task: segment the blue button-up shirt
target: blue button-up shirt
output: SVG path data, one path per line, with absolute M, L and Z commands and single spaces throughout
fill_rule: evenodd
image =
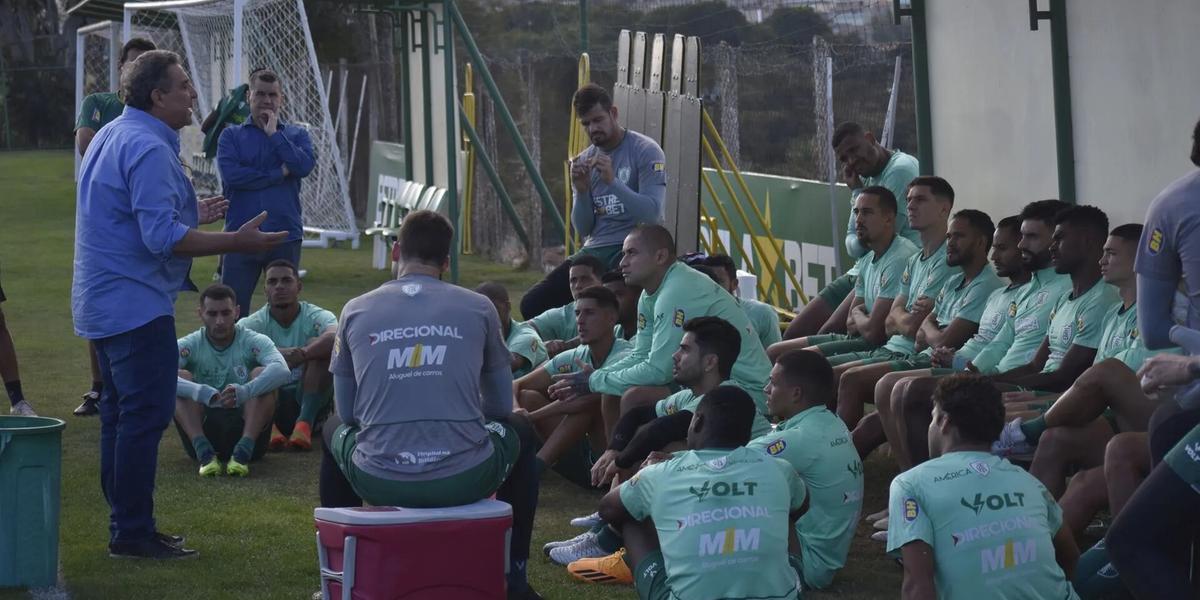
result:
M 252 119 L 243 124 L 227 127 L 219 137 L 217 160 L 225 197 L 230 202 L 226 217 L 226 231 L 234 231 L 264 210 L 268 212 L 268 217 L 260 227 L 264 232 L 288 231 L 288 241 L 301 240 L 303 235 L 302 209 L 300 199 L 301 179 L 311 173 L 315 163 L 313 147 L 308 131 L 300 127 L 280 122 L 275 134 L 268 136 Z M 282 168 L 285 164 L 290 173 L 284 178 Z
M 198 221 L 198 206 L 194 190 L 181 165 L 179 135 L 164 122 L 141 110 L 127 106 L 121 116 L 97 132 L 81 165 L 78 190 L 72 306 L 76 334 L 87 339 L 100 339 L 131 331 L 159 317 L 174 314 L 174 300 L 185 283 L 192 259 L 173 255 L 172 249 Z

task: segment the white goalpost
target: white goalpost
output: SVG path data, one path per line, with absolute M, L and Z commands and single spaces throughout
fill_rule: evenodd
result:
M 122 41 L 137 36 L 150 38 L 159 48 L 179 53 L 198 94 L 195 122 L 181 130 L 181 158 L 191 170 L 197 189 L 212 193 L 221 190 L 215 162 L 205 159 L 202 152 L 203 136 L 198 125 L 230 90 L 248 81 L 250 70 L 267 67 L 280 75 L 286 99 L 281 114 L 284 120 L 308 129 L 316 156 L 316 166 L 300 187 L 307 246 L 326 246 L 334 240 L 350 240 L 358 246 L 358 230 L 350 201 L 346 175 L 328 107 L 328 97 L 320 77 L 315 50 L 302 0 L 172 0 L 152 2 L 129 2 L 124 5 Z

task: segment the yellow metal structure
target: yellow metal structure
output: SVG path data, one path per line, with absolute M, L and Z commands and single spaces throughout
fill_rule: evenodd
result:
M 582 245 L 578 236 L 573 230 L 570 216 L 573 206 L 573 193 L 570 169 L 571 160 L 583 152 L 591 144 L 586 133 L 580 124 L 572 101 L 570 109 L 570 118 L 568 126 L 568 156 L 564 162 L 564 193 L 565 201 L 564 206 L 565 212 L 564 245 L 567 257 L 571 255 Z M 577 88 L 591 82 L 590 69 L 590 56 L 584 52 L 580 57 L 577 68 Z
M 466 153 L 464 181 L 464 193 L 462 219 L 462 254 L 468 255 L 473 253 L 473 231 L 472 224 L 474 180 L 476 151 L 475 147 L 471 144 L 465 130 L 463 133 L 462 146 Z M 473 92 L 473 71 L 472 66 L 469 62 L 465 65 L 464 80 L 464 91 L 462 99 L 463 110 L 472 127 L 476 127 L 476 98 Z

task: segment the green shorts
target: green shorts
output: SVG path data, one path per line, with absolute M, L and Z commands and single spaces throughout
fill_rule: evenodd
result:
M 402 506 L 410 508 L 432 508 L 470 504 L 493 494 L 507 478 L 521 450 L 517 431 L 506 423 L 490 422 L 486 424 L 493 450 L 492 454 L 478 465 L 457 474 L 438 479 L 415 481 L 386 479 L 369 474 L 357 467 L 352 459 L 357 443 L 358 427 L 343 424 L 334 432 L 330 449 L 332 456 L 355 491 L 366 503 L 377 506 Z
M 219 460 L 228 461 L 237 442 L 241 439 L 244 424 L 242 408 L 206 407 L 203 426 L 204 436 L 209 440 Z M 270 427 L 268 423 L 256 438 L 251 460 L 257 460 L 264 455 L 268 447 L 270 436 Z M 194 447 L 176 420 L 176 427 L 186 454 L 193 460 L 197 460 Z
M 584 436 L 579 442 L 564 453 L 553 466 L 552 469 L 565 479 L 582 487 L 589 489 L 593 488 L 591 480 L 591 470 L 595 460 L 591 443 L 588 436 Z
M 895 352 L 880 348 L 873 351 L 853 352 L 828 357 L 830 364 L 834 367 L 853 362 L 858 362 L 864 365 L 870 365 L 888 363 L 892 372 L 927 368 L 931 366 L 930 358 L 925 355 L 916 355 L 905 353 Z
M 813 344 L 827 358 L 845 354 L 858 353 L 870 354 L 879 348 L 863 338 L 859 337 L 850 337 L 842 336 L 842 339 L 820 342 Z M 812 337 L 819 337 L 813 336 L 809 338 L 810 344 L 812 341 Z M 828 334 L 831 335 L 840 335 L 838 334 Z
M 671 600 L 676 597 L 668 586 L 664 560 L 661 550 L 656 550 L 643 558 L 633 570 L 634 584 L 640 600 Z M 789 564 L 803 583 L 803 565 L 800 557 L 789 553 Z
M 854 290 L 857 277 L 849 274 L 845 274 L 832 281 L 818 292 L 818 297 L 825 301 L 828 306 L 834 311 Z
M 592 255 L 602 261 L 611 270 L 617 268 L 622 252 L 622 243 L 616 245 L 612 245 L 581 248 L 577 253 L 569 258 L 573 258 L 582 254 Z
M 301 396 L 300 383 L 293 383 L 278 388 L 276 408 L 273 419 L 274 424 L 286 436 L 290 436 L 300 412 Z M 322 422 L 329 413 L 332 406 L 333 391 L 331 387 L 322 393 L 324 405 L 317 415 L 315 425 Z
M 1200 492 L 1200 425 L 1198 425 L 1180 440 L 1165 456 L 1164 461 L 1171 469 L 1177 475 L 1186 483 Z

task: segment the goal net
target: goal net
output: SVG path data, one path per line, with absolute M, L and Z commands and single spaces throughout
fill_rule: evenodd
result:
M 197 189 L 216 193 L 220 188 L 215 162 L 204 159 L 202 150 L 203 136 L 198 125 L 230 90 L 246 82 L 252 69 L 269 68 L 281 77 L 285 99 L 280 118 L 306 128 L 311 137 L 317 165 L 300 187 L 305 231 L 325 239 L 353 239 L 358 233 L 349 197 L 346 176 L 329 111 L 327 93 L 322 84 L 302 0 L 177 0 L 161 2 L 131 2 L 124 5 L 123 39 L 139 36 L 152 40 L 159 48 L 174 51 L 182 57 L 184 66 L 195 85 L 198 97 L 194 123 L 181 131 L 181 152 L 184 162 L 191 170 Z

